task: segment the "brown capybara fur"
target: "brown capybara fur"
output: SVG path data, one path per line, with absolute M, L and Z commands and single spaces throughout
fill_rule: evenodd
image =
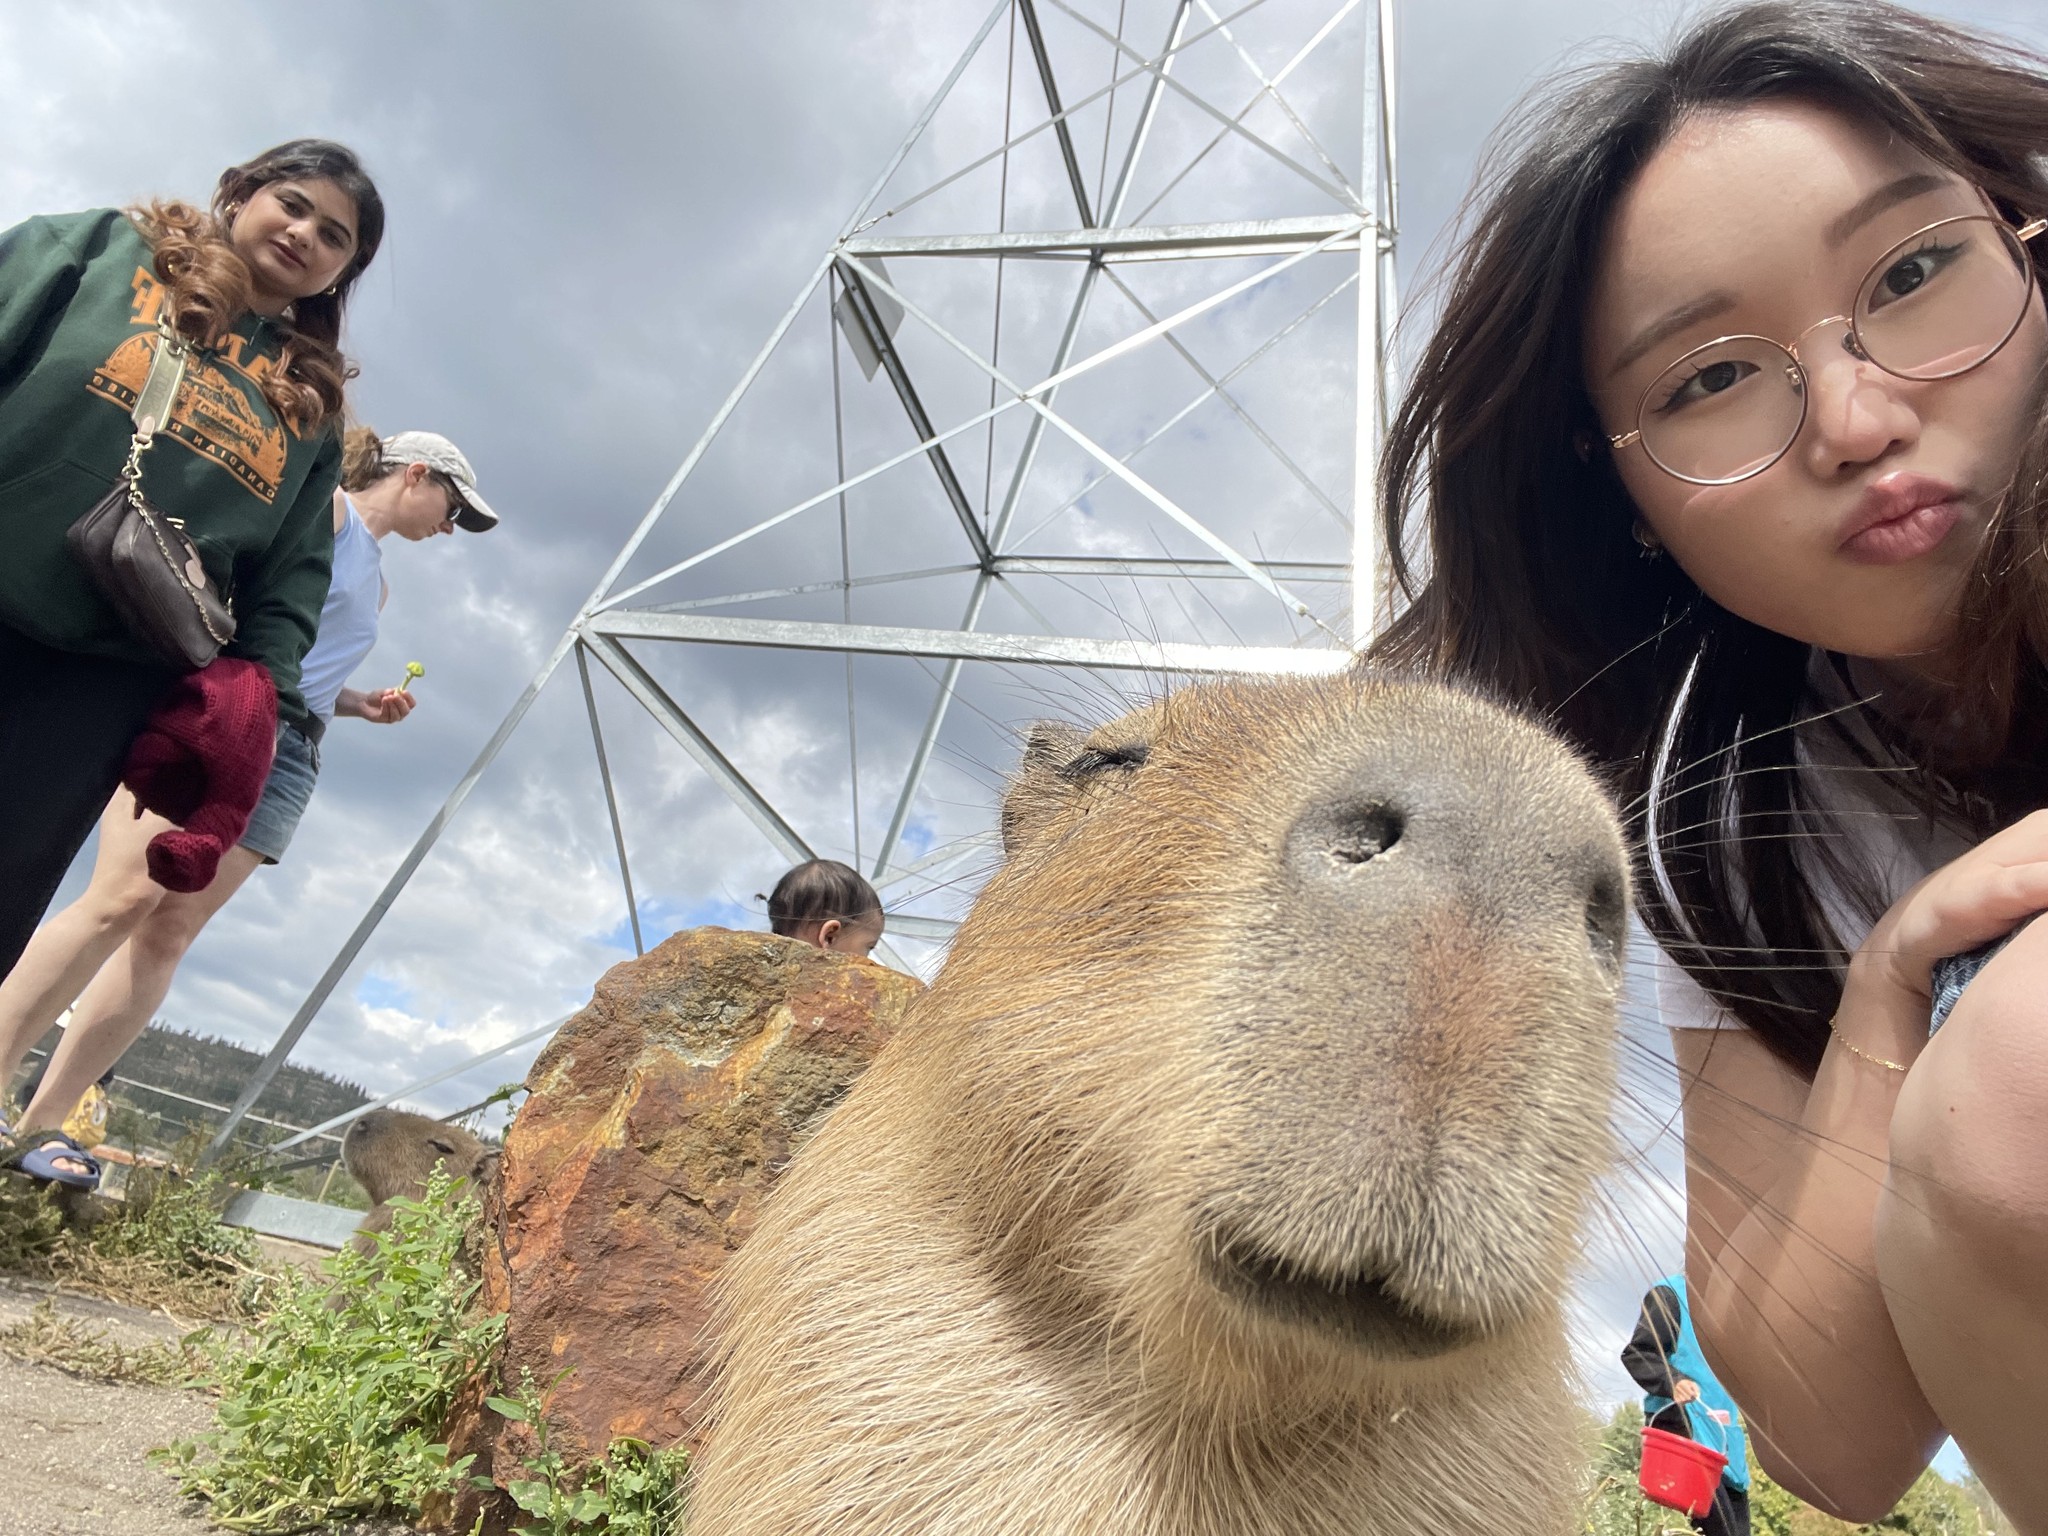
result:
M 395 1197 L 422 1198 L 433 1170 L 441 1165 L 449 1177 L 468 1180 L 468 1193 L 479 1194 L 483 1183 L 494 1173 L 499 1153 L 463 1128 L 416 1113 L 383 1108 L 366 1113 L 350 1124 L 343 1141 L 342 1158 L 345 1168 L 374 1202 L 352 1241 L 359 1251 L 368 1251 L 373 1235 L 388 1228 L 393 1214 L 388 1203 Z
M 691 1495 L 691 1530 L 707 1536 L 1337 1536 L 1559 1536 L 1574 1529 L 1580 1452 L 1562 1303 L 1592 1185 L 1605 1160 L 1628 872 L 1615 814 L 1588 771 L 1544 730 L 1453 690 L 1361 675 L 1195 686 L 1094 732 L 1040 727 L 1003 809 L 1006 857 L 962 926 L 942 975 L 789 1172 L 719 1284 L 722 1383 Z

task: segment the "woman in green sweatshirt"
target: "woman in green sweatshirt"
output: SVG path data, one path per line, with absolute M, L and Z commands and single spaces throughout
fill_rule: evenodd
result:
M 195 346 L 180 393 L 143 466 L 143 493 L 184 525 L 217 587 L 231 593 L 237 628 L 229 653 L 261 663 L 274 678 L 281 722 L 317 731 L 298 690 L 300 660 L 312 642 L 329 581 L 332 546 L 330 498 L 338 479 L 347 364 L 337 346 L 348 294 L 382 242 L 382 199 L 350 150 L 325 141 L 300 139 L 222 173 L 209 211 L 176 202 L 31 219 L 0 235 L 0 976 L 11 968 L 120 776 L 128 747 L 172 681 L 108 605 L 66 547 L 65 532 L 110 486 L 128 454 L 133 402 L 148 372 L 163 320 Z

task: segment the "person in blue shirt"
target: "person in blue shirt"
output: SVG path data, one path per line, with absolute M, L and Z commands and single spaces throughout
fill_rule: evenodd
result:
M 1701 1352 L 1690 1318 L 1683 1275 L 1662 1278 L 1646 1295 L 1636 1327 L 1620 1356 L 1624 1366 L 1643 1391 L 1646 1425 L 1693 1440 L 1726 1454 L 1728 1461 L 1710 1510 L 1690 1523 L 1705 1536 L 1748 1536 L 1750 1525 L 1748 1489 L 1750 1482 L 1745 1432 L 1734 1400 L 1716 1378 Z

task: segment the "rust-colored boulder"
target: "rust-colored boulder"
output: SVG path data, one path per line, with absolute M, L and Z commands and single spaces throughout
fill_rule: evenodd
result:
M 693 1439 L 706 1378 L 701 1335 L 707 1285 L 754 1225 L 759 1206 L 800 1140 L 874 1057 L 922 986 L 913 978 L 875 964 L 769 935 L 703 928 L 676 934 L 642 957 L 609 970 L 588 1006 L 557 1034 L 526 1077 L 529 1095 L 507 1135 L 499 1177 L 485 1204 L 484 1304 L 508 1316 L 500 1379 L 515 1388 L 523 1367 L 545 1388 L 553 1447 L 576 1461 L 599 1455 L 614 1438 L 630 1435 L 660 1446 Z M 471 1394 L 450 1430 L 452 1453 L 478 1452 L 473 1471 L 510 1479 L 530 1445 L 524 1432 L 481 1407 L 481 1391 Z

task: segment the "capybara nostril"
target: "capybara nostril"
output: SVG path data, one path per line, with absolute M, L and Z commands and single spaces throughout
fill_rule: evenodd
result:
M 1404 1299 L 1381 1268 L 1369 1264 L 1339 1276 L 1323 1275 L 1271 1252 L 1254 1239 L 1219 1233 L 1210 1260 L 1210 1273 L 1219 1285 L 1262 1313 L 1286 1318 L 1310 1330 L 1325 1330 L 1344 1337 L 1386 1359 L 1424 1360 L 1469 1346 L 1480 1336 L 1471 1326 L 1436 1318 Z
M 1341 864 L 1356 865 L 1366 863 L 1392 850 L 1400 840 L 1405 827 L 1405 816 L 1396 808 L 1387 804 L 1369 803 L 1338 811 L 1331 819 L 1330 855 Z
M 1617 865 L 1611 869 L 1603 868 L 1593 877 L 1585 908 L 1585 923 L 1589 946 L 1598 962 L 1610 972 L 1619 973 L 1625 939 L 1627 906 L 1625 873 Z M 1603 863 L 1612 863 L 1610 855 Z
M 1408 827 L 1408 812 L 1383 796 L 1348 796 L 1311 805 L 1296 818 L 1287 835 L 1287 860 L 1297 876 L 1313 882 L 1329 878 L 1341 882 L 1359 873 L 1359 866 L 1369 865 L 1396 851 Z

